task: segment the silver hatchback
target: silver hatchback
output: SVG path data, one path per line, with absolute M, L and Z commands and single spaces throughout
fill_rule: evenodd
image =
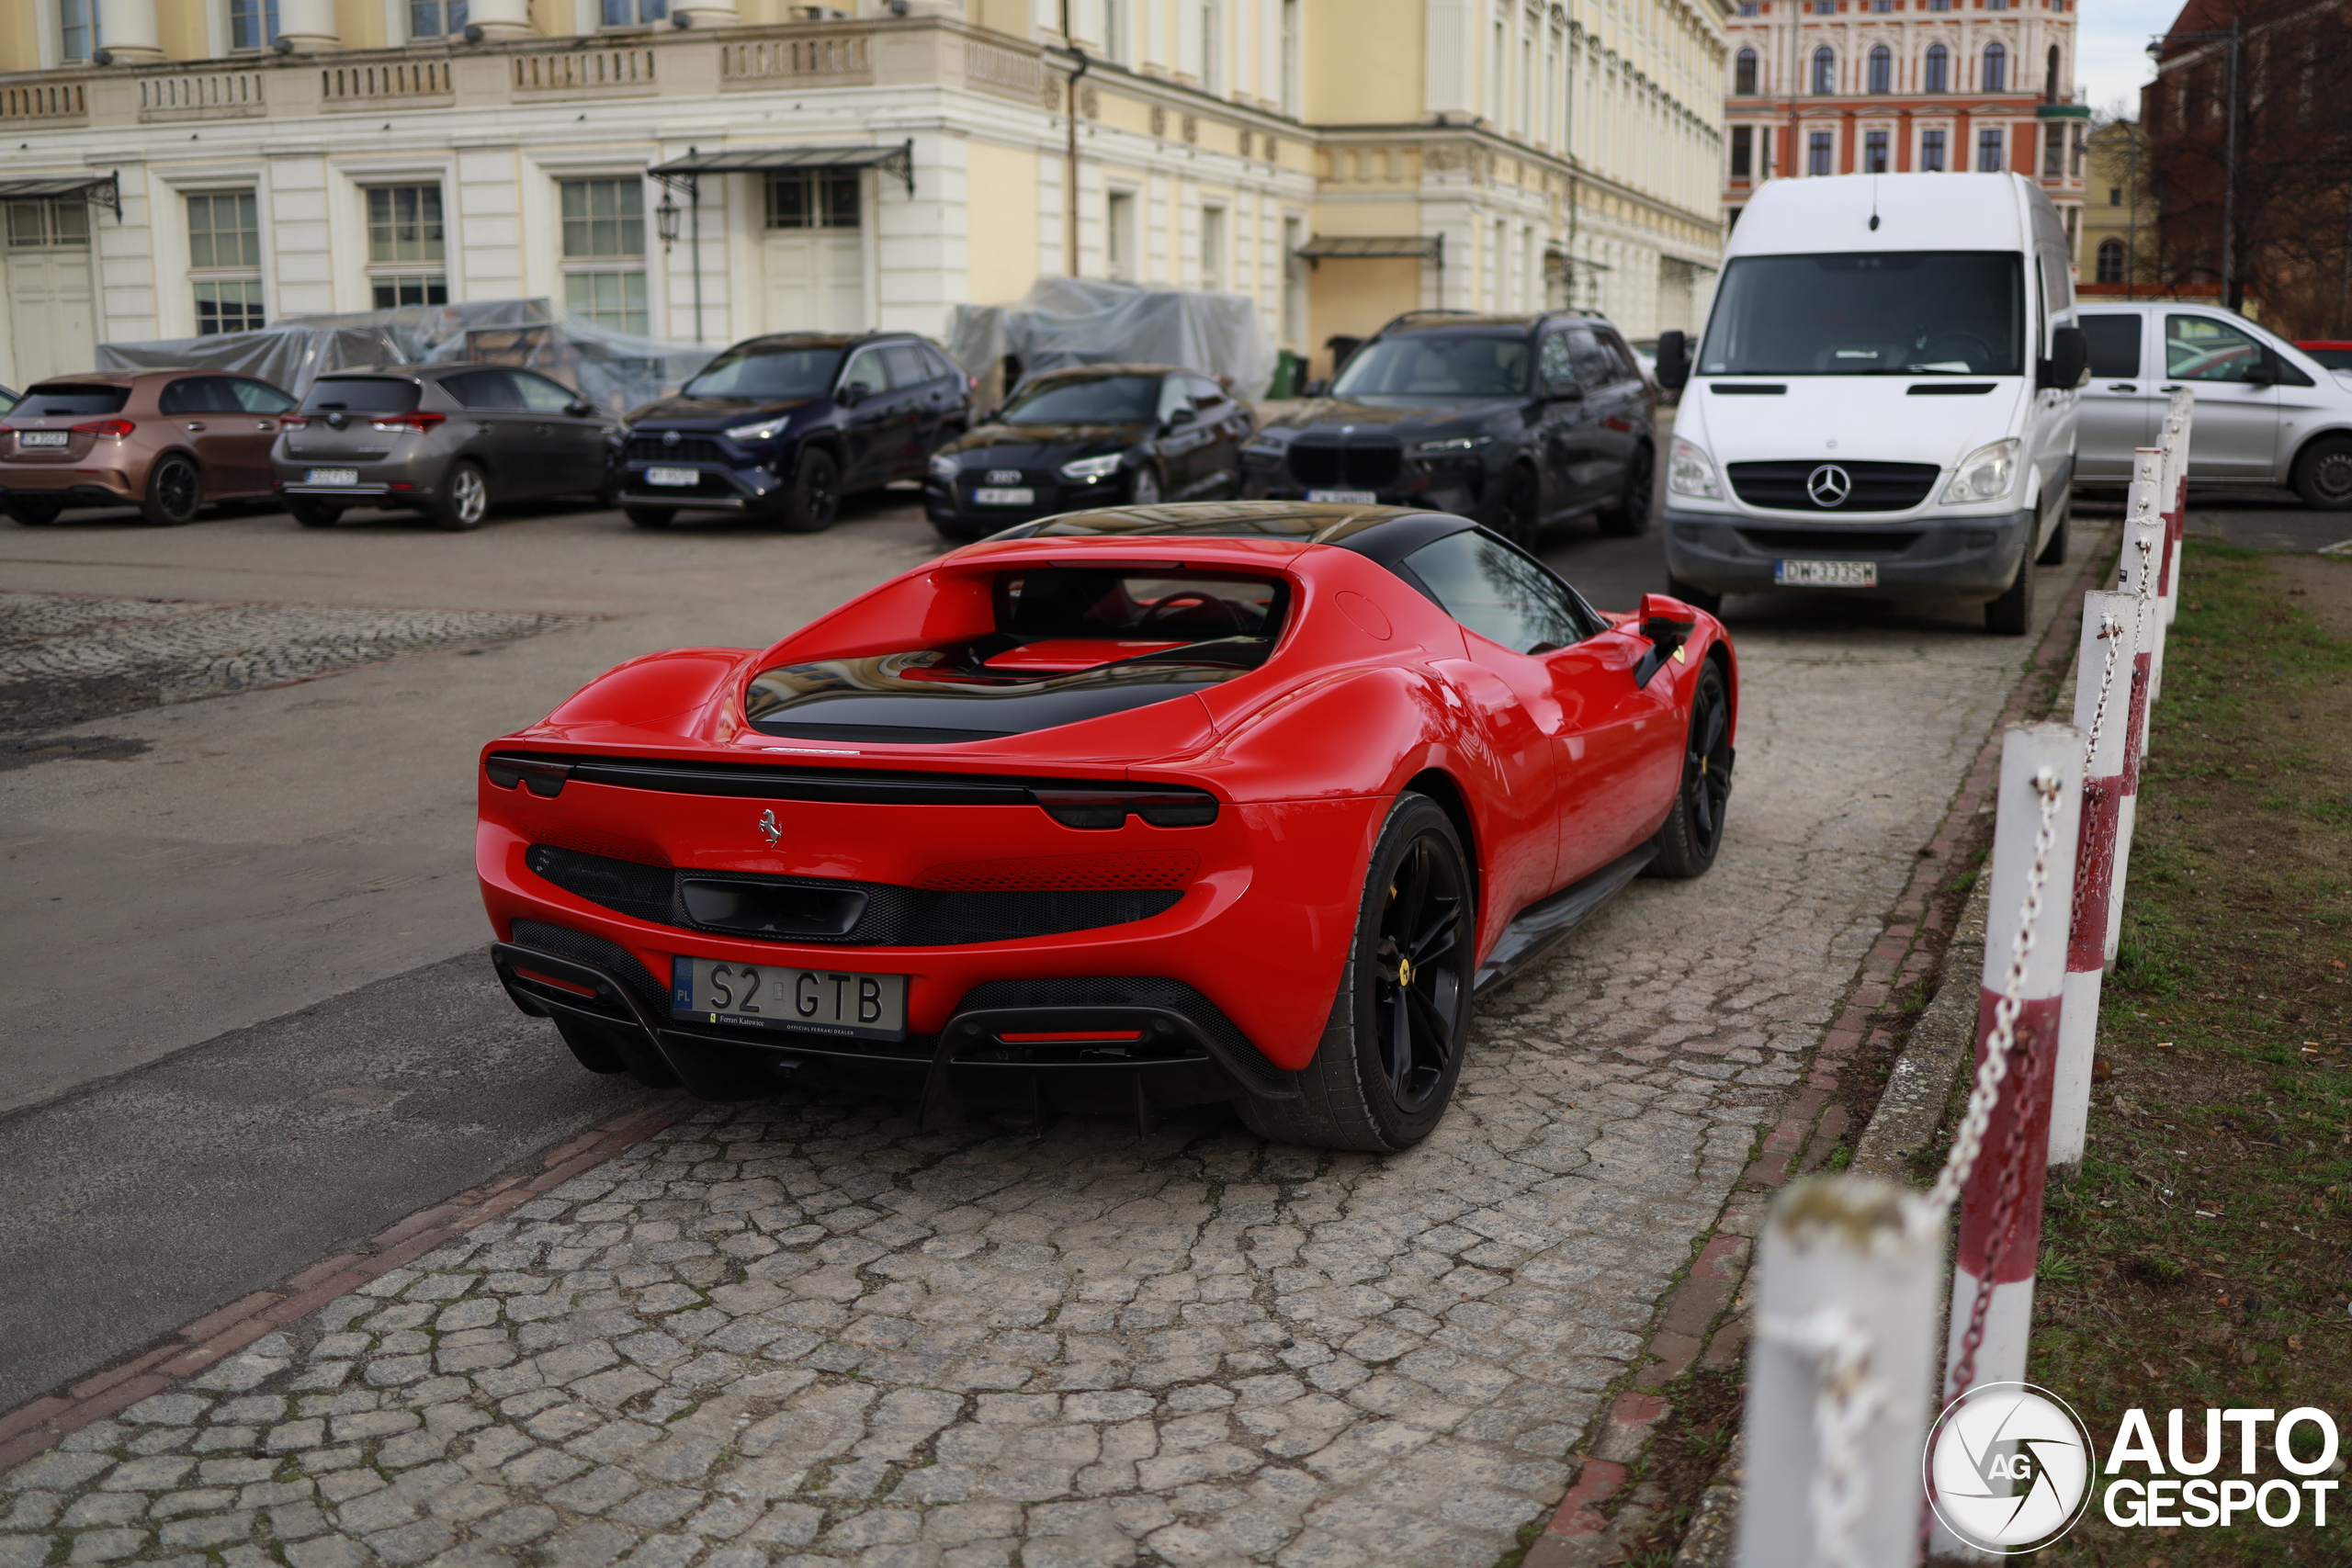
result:
M 608 448 L 615 423 L 569 389 L 536 372 L 505 367 L 462 363 L 334 371 L 314 380 L 297 412 L 286 417 L 271 455 L 275 486 L 293 517 L 306 526 L 329 526 L 350 506 L 417 510 L 442 528 L 477 528 L 492 504 L 514 500 L 567 494 L 608 494 Z

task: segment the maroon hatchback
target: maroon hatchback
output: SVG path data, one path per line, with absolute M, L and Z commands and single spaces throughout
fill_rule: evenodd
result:
M 0 422 L 0 511 L 22 525 L 52 524 L 66 508 L 133 505 L 151 525 L 175 525 L 191 523 L 207 502 L 273 499 L 270 453 L 284 414 L 295 408 L 293 397 L 254 378 L 209 371 L 141 370 L 80 374 L 36 383 Z

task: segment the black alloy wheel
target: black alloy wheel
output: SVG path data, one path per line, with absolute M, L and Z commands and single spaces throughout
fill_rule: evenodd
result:
M 2036 557 L 2036 564 L 2045 566 L 2059 566 L 2064 563 L 2069 546 L 2070 525 L 2070 508 L 2062 501 L 2057 520 L 2049 537 Z
M 1625 479 L 1617 501 L 1596 515 L 1599 531 L 1606 536 L 1629 537 L 1644 534 L 1649 525 L 1653 499 L 1655 462 L 1653 450 L 1646 443 L 1637 446 L 1628 463 Z
M 828 530 L 838 518 L 840 503 L 838 468 L 831 456 L 821 448 L 804 448 L 797 466 L 790 496 L 781 525 L 789 532 L 814 533 Z
M 2298 457 L 2292 474 L 2292 486 L 2308 507 L 2318 511 L 2339 511 L 2352 509 L 2352 438 L 2337 435 L 2315 439 Z
M 1515 466 L 1504 476 L 1499 501 L 1498 532 L 1513 544 L 1531 550 L 1534 548 L 1540 530 L 1541 487 L 1533 472 L 1523 466 Z
M 2017 576 L 2010 586 L 2000 597 L 1985 602 L 1984 612 L 1987 630 L 1996 636 L 2024 636 L 2031 630 L 2034 607 L 2034 563 L 2030 538 L 2022 549 Z
M 1721 666 L 1710 658 L 1702 668 L 1693 694 L 1681 782 L 1673 806 L 1656 840 L 1658 854 L 1648 868 L 1651 875 L 1690 879 L 1711 868 L 1722 843 L 1732 780 L 1731 711 L 1727 683 Z
M 180 454 L 168 454 L 158 459 L 151 471 L 144 500 L 140 509 L 142 521 L 156 526 L 181 526 L 194 521 L 201 502 L 201 482 L 194 463 Z
M 1371 858 L 1353 941 L 1322 1039 L 1312 1060 L 1295 1076 L 1301 1095 L 1283 1100 L 1243 1094 L 1236 1108 L 1248 1126 L 1268 1139 L 1306 1146 L 1378 1153 L 1408 1148 L 1433 1131 L 1451 1100 L 1466 1048 L 1474 979 L 1476 905 L 1470 864 L 1452 818 L 1429 796 L 1408 792 L 1397 796 Z

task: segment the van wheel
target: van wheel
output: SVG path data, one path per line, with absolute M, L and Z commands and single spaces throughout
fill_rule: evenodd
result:
M 815 533 L 829 529 L 838 517 L 840 500 L 837 465 L 830 454 L 820 448 L 805 449 L 797 467 L 788 503 L 782 516 L 782 525 L 788 532 Z
M 2033 615 L 2034 561 L 2030 555 L 2022 551 L 2017 577 L 2007 591 L 1999 597 L 1985 603 L 1984 611 L 1987 630 L 1995 635 L 2023 636 L 2030 631 Z
M 638 528 L 650 530 L 662 530 L 670 527 L 675 516 L 675 510 L 671 508 L 630 506 L 623 509 L 628 521 Z
M 2293 487 L 2306 505 L 2313 510 L 2338 511 L 2352 509 L 2352 436 L 2325 436 L 2310 444 L 2298 457 L 2292 475 Z
M 1626 537 L 1641 536 L 1649 526 L 1653 493 L 1654 455 L 1649 446 L 1638 446 L 1628 466 L 1625 480 L 1617 501 L 1596 516 L 1599 531 L 1605 536 Z
M 182 455 L 169 454 L 158 460 L 152 470 L 141 511 L 142 520 L 153 526 L 182 526 L 195 520 L 201 500 L 201 482 L 194 464 Z
M 2049 538 L 2035 559 L 2036 565 L 2059 566 L 2065 562 L 2069 541 L 2070 508 L 2062 502 L 2058 519 Z
M 480 527 L 489 509 L 489 493 L 486 479 L 481 468 L 471 461 L 460 459 L 448 469 L 439 494 L 428 514 L 436 526 L 451 531 L 467 531 Z

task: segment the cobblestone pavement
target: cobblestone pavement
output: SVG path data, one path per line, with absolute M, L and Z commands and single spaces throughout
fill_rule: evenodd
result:
M 51 728 L 168 703 L 223 694 L 361 666 L 419 651 L 508 640 L 576 623 L 579 617 L 545 614 L 176 601 L 33 592 L 0 592 L 0 734 Z
M 1742 634 L 1747 691 L 1729 843 L 1706 879 L 1638 884 L 1555 961 L 1483 1009 L 1458 1100 L 1432 1139 L 1397 1157 L 1316 1155 L 1257 1144 L 1220 1111 L 1175 1120 L 1156 1135 L 1077 1119 L 1034 1135 L 980 1123 L 922 1134 L 902 1105 L 808 1096 L 698 1112 L 578 1178 L 0 1477 L 0 1567 L 126 1559 L 321 1568 L 432 1562 L 986 1568 L 1251 1563 L 1294 1568 L 1494 1563 L 1563 1495 L 1581 1436 L 1638 1359 L 1656 1304 L 1711 1227 L 1753 1230 L 1738 1175 L 1844 995 L 2019 668 L 2017 642 L 1908 628 L 1805 625 L 1802 608 Z

